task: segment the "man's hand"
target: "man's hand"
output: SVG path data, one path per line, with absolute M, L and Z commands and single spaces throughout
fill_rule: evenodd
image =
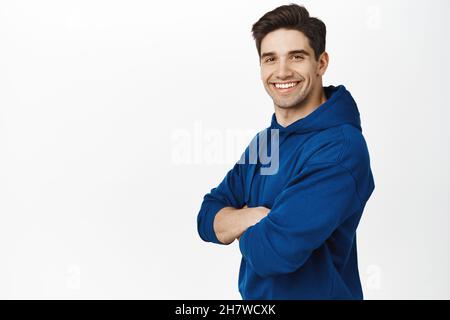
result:
M 266 216 L 267 216 L 270 211 L 271 210 L 267 208 L 262 206 L 250 208 L 249 209 L 247 205 L 242 208 L 242 210 L 246 210 L 245 213 L 247 216 L 247 225 L 248 225 L 246 229 L 235 238 L 239 240 L 241 235 L 245 232 L 247 228 L 256 224 L 262 219 Z
M 270 209 L 263 207 L 258 207 L 248 208 L 248 206 L 244 206 L 243 208 L 239 209 L 228 207 L 223 208 L 217 213 L 213 222 L 213 228 L 219 241 L 224 244 L 231 244 L 235 239 L 239 239 L 240 237 L 247 228 L 256 224 L 270 212 Z

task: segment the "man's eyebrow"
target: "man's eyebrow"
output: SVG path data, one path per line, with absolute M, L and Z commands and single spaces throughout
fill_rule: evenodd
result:
M 300 50 L 293 50 L 288 52 L 288 55 L 295 54 L 303 54 L 307 56 L 311 55 L 307 52 L 307 51 L 303 49 L 298 49 Z M 261 55 L 261 59 L 262 59 L 269 56 L 276 56 L 276 53 L 274 52 L 266 52 Z

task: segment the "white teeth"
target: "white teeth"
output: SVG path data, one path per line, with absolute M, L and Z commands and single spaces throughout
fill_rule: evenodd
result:
M 289 83 L 283 84 L 275 83 L 275 87 L 281 89 L 285 89 L 293 87 L 298 84 L 296 83 L 298 82 L 292 82 L 294 83 Z

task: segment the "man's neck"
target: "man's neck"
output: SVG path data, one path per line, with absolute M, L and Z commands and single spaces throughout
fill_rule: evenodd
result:
M 320 86 L 320 90 L 316 93 L 312 95 L 307 99 L 304 100 L 302 104 L 294 107 L 288 108 L 281 108 L 275 104 L 275 113 L 277 121 L 282 127 L 286 127 L 300 119 L 307 117 L 311 113 L 315 110 L 327 100 L 325 93 L 322 86 Z

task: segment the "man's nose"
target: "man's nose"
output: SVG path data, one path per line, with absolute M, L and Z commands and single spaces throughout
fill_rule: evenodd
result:
M 281 61 L 280 62 L 278 65 L 277 74 L 278 78 L 283 79 L 291 77 L 293 74 L 287 61 Z

